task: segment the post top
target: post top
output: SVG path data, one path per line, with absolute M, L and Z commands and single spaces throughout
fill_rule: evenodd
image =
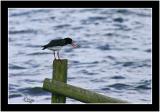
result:
M 60 64 L 64 63 L 68 63 L 68 60 L 66 59 L 54 59 L 53 62 L 55 64 L 57 64 L 62 63 Z
M 67 59 L 55 59 L 52 61 L 67 61 Z

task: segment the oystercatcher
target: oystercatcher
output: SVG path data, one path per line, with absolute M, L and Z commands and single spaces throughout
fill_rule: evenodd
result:
M 59 54 L 60 49 L 64 46 L 70 44 L 75 48 L 77 47 L 77 46 L 74 41 L 70 38 L 65 38 L 63 39 L 58 39 L 52 40 L 47 44 L 43 46 L 41 47 L 43 47 L 42 50 L 47 49 L 51 50 L 52 52 L 53 50 L 54 56 L 55 60 L 56 58 L 55 54 L 56 50 L 57 52 L 58 59 L 60 59 Z

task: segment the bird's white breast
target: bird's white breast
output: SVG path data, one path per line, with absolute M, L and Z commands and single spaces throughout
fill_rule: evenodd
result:
M 53 47 L 48 47 L 49 50 L 55 51 L 59 51 L 62 47 L 63 46 L 55 46 Z

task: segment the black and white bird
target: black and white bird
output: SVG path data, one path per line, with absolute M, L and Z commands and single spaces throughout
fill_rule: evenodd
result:
M 77 47 L 77 46 L 74 41 L 70 38 L 66 38 L 62 39 L 58 39 L 52 40 L 47 44 L 43 46 L 41 47 L 43 47 L 42 50 L 47 49 L 51 50 L 52 52 L 53 50 L 54 56 L 55 60 L 56 58 L 55 54 L 56 50 L 57 52 L 58 59 L 60 59 L 59 54 L 59 52 L 62 47 L 67 45 L 70 44 L 75 48 Z

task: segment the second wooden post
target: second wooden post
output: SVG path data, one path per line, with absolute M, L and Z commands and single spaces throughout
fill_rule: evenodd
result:
M 67 83 L 67 59 L 62 59 L 64 60 L 54 60 L 53 63 L 53 67 L 52 80 L 60 81 L 66 83 Z M 55 93 L 52 93 L 52 98 L 51 103 L 65 103 L 66 101 L 66 97 Z

